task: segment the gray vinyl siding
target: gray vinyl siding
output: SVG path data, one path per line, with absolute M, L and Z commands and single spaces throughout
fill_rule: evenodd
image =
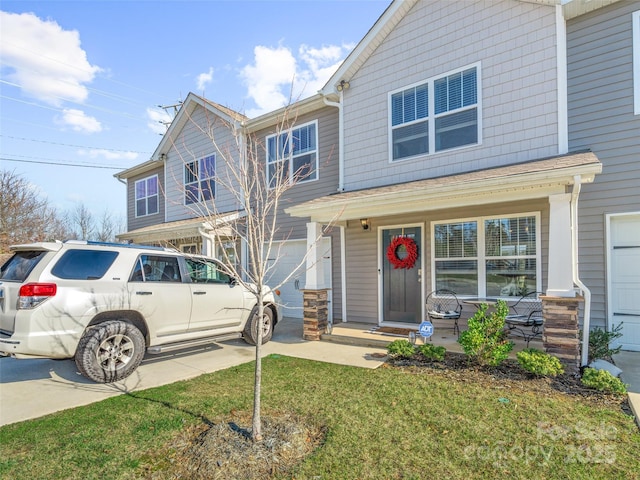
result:
M 580 277 L 592 293 L 592 325 L 604 326 L 606 317 L 606 243 L 605 214 L 640 211 L 640 115 L 634 115 L 633 103 L 632 36 L 632 12 L 640 9 L 640 2 L 622 1 L 567 21 L 569 146 L 571 150 L 590 148 L 603 163 L 603 170 L 593 184 L 584 186 L 580 197 L 579 226 L 580 243 L 579 247 Z
M 485 216 L 518 214 L 536 212 L 540 212 L 541 266 L 543 292 L 546 287 L 548 266 L 549 207 L 548 198 L 540 200 L 502 204 L 475 206 L 391 217 L 382 217 L 371 219 L 372 224 L 370 229 L 366 231 L 361 228 L 359 221 L 349 221 L 346 236 L 347 314 L 347 321 L 378 324 L 378 286 L 379 280 L 378 263 L 378 229 L 393 225 L 422 224 L 424 241 L 423 246 L 424 269 L 422 279 L 425 296 L 432 290 L 431 279 L 431 221 L 444 221 Z
M 558 121 L 555 7 L 512 0 L 459 2 L 442 0 L 418 2 L 350 80 L 350 88 L 344 92 L 345 137 L 345 189 L 353 190 L 453 174 L 542 158 L 558 154 Z M 398 161 L 390 163 L 388 148 L 388 93 L 393 91 L 480 62 L 481 144 Z
M 334 107 L 326 107 L 312 113 L 298 116 L 294 125 L 302 125 L 317 120 L 318 130 L 318 179 L 310 181 L 303 182 L 293 186 L 287 191 L 278 211 L 278 229 L 282 239 L 306 239 L 308 219 L 292 217 L 284 212 L 285 208 L 316 198 L 332 194 L 337 191 L 339 170 L 338 159 L 339 155 L 338 134 L 338 109 Z M 277 132 L 274 128 L 257 131 L 254 135 L 259 144 L 266 144 L 266 137 Z M 266 153 L 263 158 L 266 165 Z
M 158 167 L 143 174 L 133 177 L 127 178 L 127 230 L 130 231 L 153 225 L 162 224 L 164 221 L 164 212 L 165 203 L 163 194 L 164 190 L 163 186 L 164 182 L 164 171 L 163 166 L 160 162 Z M 150 177 L 158 174 L 159 195 L 158 204 L 159 210 L 157 214 L 140 217 L 136 217 L 135 185 L 136 181 Z
M 222 185 L 220 181 L 216 181 L 215 194 L 215 208 L 201 204 L 185 205 L 184 169 L 187 163 L 215 154 L 216 158 L 216 177 L 227 181 L 226 160 L 237 161 L 239 155 L 235 137 L 226 123 L 198 105 L 181 131 L 177 132 L 171 140 L 172 147 L 167 156 L 166 163 L 166 221 L 168 222 L 211 215 L 215 212 L 224 213 L 240 209 L 240 205 L 230 191 Z M 204 134 L 203 131 L 212 133 L 215 143 L 209 136 Z

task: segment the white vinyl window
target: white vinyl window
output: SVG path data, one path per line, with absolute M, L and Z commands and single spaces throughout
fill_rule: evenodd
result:
M 156 214 L 159 212 L 158 184 L 158 176 L 154 175 L 137 181 L 135 183 L 135 217 L 141 217 Z
M 213 199 L 215 196 L 215 154 L 195 161 L 189 162 L 185 165 L 184 172 L 185 202 L 186 205 L 197 203 L 204 201 Z
M 274 187 L 279 180 L 287 179 L 292 182 L 299 183 L 318 179 L 318 140 L 317 121 L 309 123 L 276 135 L 268 136 L 266 140 L 267 146 L 267 161 L 269 187 Z
M 632 17 L 633 47 L 633 67 L 634 101 L 634 111 L 635 115 L 640 115 L 640 10 L 633 12 Z
M 479 84 L 480 72 L 480 65 L 476 64 L 390 93 L 389 98 L 390 124 L 390 157 L 392 161 L 408 158 L 420 155 L 431 154 L 446 150 L 480 143 L 480 88 Z
M 519 296 L 532 291 L 539 291 L 541 286 L 540 271 L 540 243 L 538 233 L 539 214 L 525 214 L 517 216 L 487 217 L 451 222 L 432 222 L 433 248 L 432 256 L 434 289 L 449 289 L 462 296 L 497 297 L 508 297 Z

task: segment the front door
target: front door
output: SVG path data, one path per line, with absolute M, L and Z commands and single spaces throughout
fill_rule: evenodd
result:
M 386 229 L 382 230 L 382 274 L 383 322 L 417 324 L 422 321 L 421 271 L 422 267 L 421 227 L 410 227 Z
M 610 249 L 609 253 L 610 261 L 610 312 L 609 325 L 613 328 L 622 323 L 622 337 L 618 340 L 624 350 L 640 351 L 640 295 L 637 294 L 640 290 L 640 214 L 638 215 L 621 215 L 611 217 L 610 232 Z

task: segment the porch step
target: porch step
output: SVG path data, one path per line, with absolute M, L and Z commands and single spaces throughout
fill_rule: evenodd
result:
M 379 339 L 375 339 L 366 337 L 346 335 L 342 335 L 333 333 L 330 334 L 326 333 L 321 335 L 320 340 L 324 341 L 353 346 L 358 346 L 374 348 L 386 348 L 388 344 L 398 338 L 388 337 L 383 337 Z

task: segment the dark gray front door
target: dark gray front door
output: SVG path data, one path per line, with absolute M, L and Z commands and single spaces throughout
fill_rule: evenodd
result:
M 421 265 L 422 261 L 421 228 L 417 227 L 387 229 L 382 231 L 383 299 L 383 321 L 416 324 L 422 322 L 421 313 Z M 406 237 L 414 241 L 417 246 L 418 256 L 412 268 L 394 268 L 393 263 L 389 261 L 387 253 L 392 241 L 399 236 Z M 405 258 L 407 253 L 403 245 L 396 250 L 396 257 L 401 260 Z

